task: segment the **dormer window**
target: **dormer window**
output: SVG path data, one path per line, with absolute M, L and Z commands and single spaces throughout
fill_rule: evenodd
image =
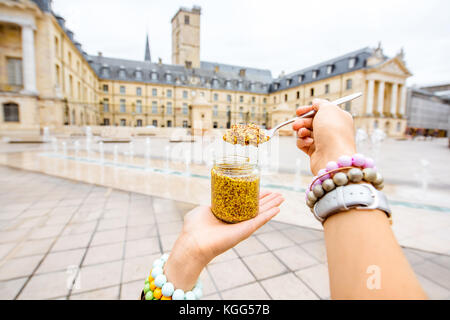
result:
M 313 70 L 312 73 L 312 78 L 315 79 L 317 78 L 318 74 L 318 70 Z
M 166 78 L 166 82 L 171 82 L 172 80 L 172 76 L 170 72 L 171 71 L 168 71 L 165 76 Z
M 219 83 L 217 78 L 213 78 L 212 81 L 212 86 L 214 87 L 218 87 L 218 83 Z
M 348 66 L 349 68 L 350 69 L 354 68 L 356 64 L 356 57 L 351 57 L 349 60 Z
M 243 89 L 243 82 L 242 81 L 238 81 L 238 89 L 241 90 Z
M 127 78 L 126 77 L 125 67 L 124 66 L 120 66 L 119 73 L 119 78 L 123 79 Z
M 142 80 L 142 72 L 140 68 L 136 68 L 135 75 L 136 79 L 138 80 Z
M 225 85 L 227 89 L 230 89 L 232 87 L 231 82 L 230 80 L 226 80 L 226 81 Z
M 157 80 L 158 79 L 158 75 L 156 71 L 153 70 L 151 73 L 151 80 Z
M 274 90 L 277 90 L 279 88 L 279 84 L 278 83 L 274 83 L 273 88 L 274 86 Z
M 292 79 L 287 79 L 286 82 L 286 86 L 290 86 L 292 83 Z
M 327 74 L 331 74 L 332 73 L 334 69 L 334 65 L 327 65 Z
M 253 83 L 250 83 L 250 90 L 253 91 L 255 90 L 255 83 L 251 82 Z
M 107 64 L 103 64 L 101 70 L 101 75 L 104 77 L 108 78 L 110 75 L 110 70 L 108 65 Z
M 298 78 L 298 82 L 300 83 L 304 81 L 304 75 L 302 74 L 303 75 L 299 75 Z

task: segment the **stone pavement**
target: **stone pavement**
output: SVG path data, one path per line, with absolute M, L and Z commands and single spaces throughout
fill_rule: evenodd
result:
M 0 299 L 138 299 L 145 278 L 154 259 L 171 248 L 182 226 L 183 215 L 195 205 L 182 202 L 112 189 L 0 166 L 0 274 Z M 213 260 L 202 273 L 205 299 L 329 299 L 328 277 L 323 232 L 284 223 L 271 221 L 244 242 Z M 432 299 L 450 299 L 450 256 L 403 248 L 426 292 Z

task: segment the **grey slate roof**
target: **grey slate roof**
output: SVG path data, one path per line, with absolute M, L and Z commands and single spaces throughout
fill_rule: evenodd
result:
M 326 61 L 320 63 L 309 67 L 286 75 L 273 80 L 273 82 L 270 88 L 270 92 L 277 91 L 321 80 L 352 71 L 366 68 L 366 61 L 373 53 L 373 49 L 366 47 Z M 349 69 L 349 59 L 356 58 L 354 68 Z M 328 75 L 327 70 L 327 66 L 332 66 L 332 72 Z M 317 77 L 313 79 L 313 71 L 317 71 Z
M 148 83 L 171 84 L 180 86 L 213 88 L 246 92 L 267 93 L 272 79 L 271 72 L 266 70 L 206 62 L 201 62 L 200 68 L 195 68 L 189 69 L 180 65 L 176 65 L 153 63 L 146 61 L 139 61 L 106 57 L 102 56 L 88 56 L 87 60 L 101 79 L 135 81 Z M 245 69 L 245 75 L 241 76 L 239 72 L 241 69 Z M 219 69 L 216 73 L 215 69 L 216 65 Z

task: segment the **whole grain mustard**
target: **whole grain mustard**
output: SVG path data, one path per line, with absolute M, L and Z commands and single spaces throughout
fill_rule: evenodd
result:
M 228 223 L 235 223 L 250 219 L 257 215 L 259 210 L 259 184 L 260 180 L 259 173 L 255 166 L 248 163 L 228 162 L 222 162 L 214 165 L 211 171 L 211 188 L 212 210 L 213 214 L 219 219 Z

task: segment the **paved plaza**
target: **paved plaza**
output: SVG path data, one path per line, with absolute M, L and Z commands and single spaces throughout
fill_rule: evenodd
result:
M 138 299 L 145 279 L 154 259 L 165 252 L 169 252 L 182 226 L 183 215 L 195 206 L 188 203 L 109 188 L 12 168 L 0 166 L 0 287 L 0 299 Z M 330 297 L 323 232 L 286 223 L 271 221 L 249 238 L 211 262 L 201 274 L 204 285 L 204 299 L 326 299 Z M 450 299 L 450 256 L 415 249 L 403 248 L 425 290 L 432 299 Z M 286 284 L 280 288 L 279 283 Z

